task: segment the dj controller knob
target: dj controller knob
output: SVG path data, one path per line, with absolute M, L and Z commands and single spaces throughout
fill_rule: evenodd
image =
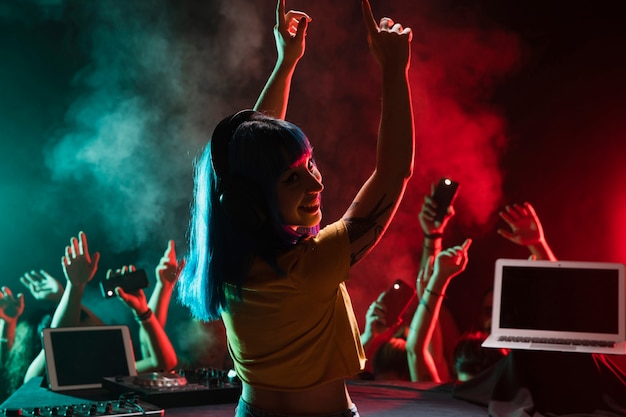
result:
M 89 413 L 90 416 L 94 416 L 97 415 L 97 406 L 94 402 L 94 404 L 92 404 L 90 408 Z
M 8 417 L 23 416 L 23 412 L 22 409 L 6 409 L 5 412 L 5 416 Z
M 32 415 L 35 416 L 42 416 L 42 409 L 39 407 L 34 407 L 33 410 Z

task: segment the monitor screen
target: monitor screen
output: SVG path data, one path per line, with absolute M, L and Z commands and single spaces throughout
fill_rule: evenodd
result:
M 101 386 L 102 377 L 123 376 L 136 375 L 133 351 L 127 326 L 98 326 L 94 327 L 44 329 L 44 342 L 50 386 L 54 389 L 77 389 Z
M 619 297 L 619 271 L 612 269 L 595 269 L 556 267 L 540 267 L 504 266 L 502 273 L 500 328 L 613 334 L 619 333 L 618 313 Z

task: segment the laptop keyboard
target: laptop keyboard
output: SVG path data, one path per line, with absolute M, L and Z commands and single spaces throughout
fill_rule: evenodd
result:
M 505 342 L 530 343 L 536 343 L 551 344 L 564 345 L 587 346 L 607 347 L 611 348 L 615 346 L 615 342 L 603 340 L 583 340 L 571 339 L 549 338 L 530 337 L 522 336 L 500 336 L 497 340 Z

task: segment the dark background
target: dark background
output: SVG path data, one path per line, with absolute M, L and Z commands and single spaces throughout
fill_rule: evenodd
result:
M 130 316 L 119 300 L 102 300 L 95 285 L 108 269 L 131 263 L 149 270 L 150 277 L 170 238 L 176 240 L 179 258 L 186 253 L 185 237 L 192 184 L 192 161 L 219 119 L 239 109 L 252 106 L 275 61 L 273 0 L 127 1 L 0 0 L 0 226 L 1 284 L 24 292 L 18 279 L 25 271 L 43 268 L 64 282 L 59 261 L 70 238 L 83 229 L 89 238 L 90 250 L 103 253 L 99 270 L 84 301 L 108 322 L 125 322 Z M 626 121 L 626 32 L 622 0 L 605 0 L 584 3 L 560 1 L 430 1 L 372 0 L 375 16 L 389 15 L 414 31 L 411 78 L 417 133 L 415 172 L 397 216 L 382 243 L 364 262 L 354 268 L 349 286 L 360 322 L 370 302 L 397 277 L 412 283 L 416 275 L 422 239 L 417 217 L 423 196 L 440 176 L 448 175 L 462 183 L 444 245 L 460 244 L 466 237 L 474 238 L 468 270 L 452 282 L 446 302 L 462 330 L 472 326 L 481 294 L 491 283 L 494 261 L 498 257 L 526 258 L 529 252 L 499 237 L 494 231 L 503 224 L 496 213 L 507 203 L 531 201 L 541 218 L 548 240 L 559 259 L 624 262 L 626 257 L 623 183 Z M 294 77 L 288 118 L 302 127 L 313 143 L 324 180 L 324 224 L 339 218 L 373 167 L 380 98 L 379 69 L 368 49 L 358 0 L 336 2 L 289 0 L 286 7 L 307 11 L 313 18 L 307 35 L 307 50 Z M 180 352 L 182 340 L 192 336 L 180 326 L 187 312 L 173 302 L 168 328 Z

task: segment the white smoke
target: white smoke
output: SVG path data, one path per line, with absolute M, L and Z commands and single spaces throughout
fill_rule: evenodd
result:
M 229 111 L 229 90 L 259 69 L 258 17 L 253 13 L 240 13 L 248 8 L 234 2 L 225 3 L 222 10 L 219 3 L 198 2 L 172 9 L 167 2 L 108 2 L 87 2 L 71 12 L 77 13 L 79 44 L 85 46 L 87 63 L 74 80 L 76 98 L 67 110 L 65 122 L 50 142 L 46 156 L 53 180 L 60 184 L 74 184 L 74 198 L 85 203 L 75 210 L 90 210 L 110 236 L 109 247 L 115 251 L 133 250 L 151 241 L 163 242 L 183 235 L 187 219 L 176 212 L 185 214 L 190 200 L 192 159 L 210 135 L 210 126 Z M 186 13 L 217 15 L 212 31 L 228 31 L 228 36 L 210 37 L 199 28 L 186 28 L 182 19 Z M 247 27 L 251 31 L 231 30 L 235 25 Z

